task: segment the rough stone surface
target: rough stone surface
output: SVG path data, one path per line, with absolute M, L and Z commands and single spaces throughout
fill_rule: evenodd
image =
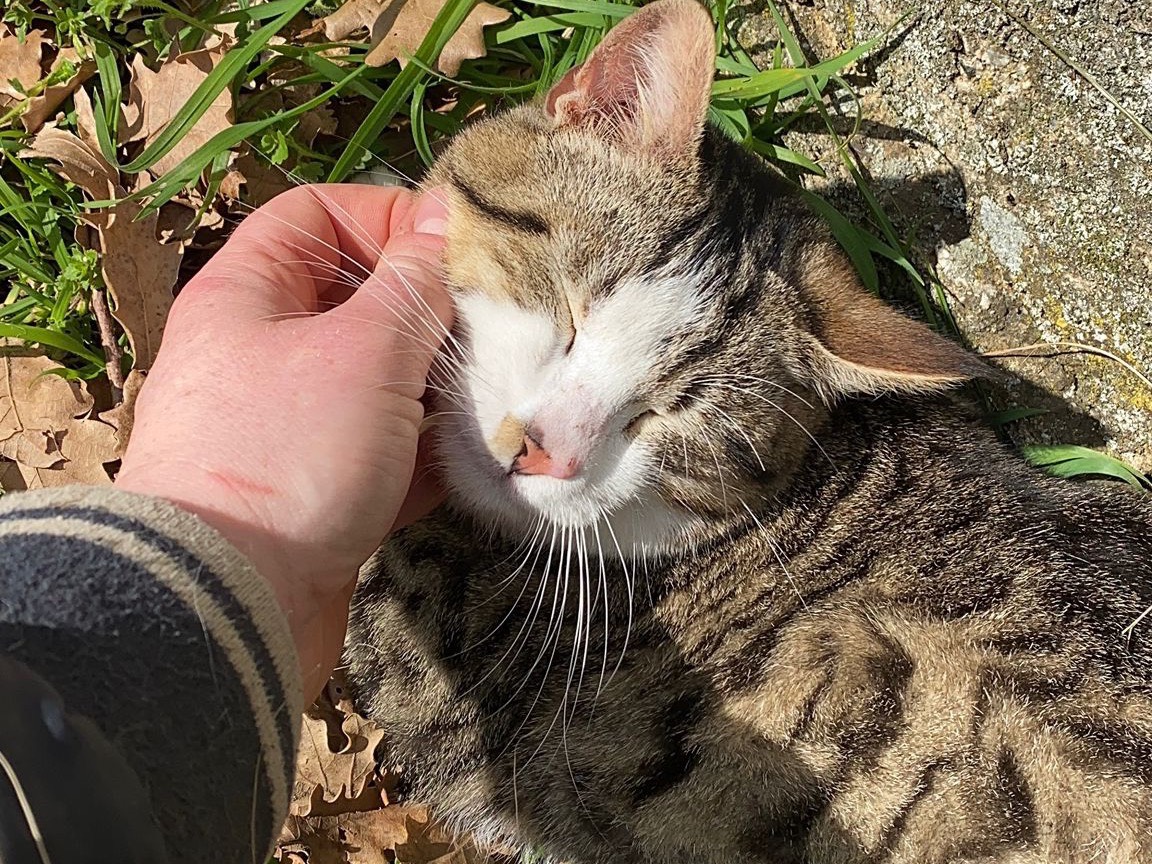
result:
M 812 60 L 827 58 L 894 26 L 887 44 L 856 76 L 865 120 L 850 140 L 889 212 L 945 287 L 960 329 L 973 347 L 987 352 L 1042 343 L 1077 343 L 1110 352 L 1152 378 L 1152 141 L 1083 76 L 1058 57 L 1053 48 L 1084 70 L 1147 127 L 1152 127 L 1152 3 L 1123 0 L 1007 0 L 974 3 L 963 0 L 794 0 L 783 5 Z M 1022 440 L 1100 446 L 1146 471 L 1152 468 L 1152 388 L 1120 363 L 1087 353 L 1003 361 L 1024 380 L 997 395 L 1001 403 L 1046 408 L 1052 413 L 1014 426 Z M 769 15 L 750 13 L 739 28 L 740 41 L 755 48 L 775 45 L 776 30 Z M 832 143 L 817 123 L 793 137 L 798 149 L 825 156 Z M 852 209 L 843 176 L 822 184 Z M 853 108 L 846 102 L 843 135 L 852 134 Z

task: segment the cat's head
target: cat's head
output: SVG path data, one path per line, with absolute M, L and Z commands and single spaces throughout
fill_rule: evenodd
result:
M 841 399 L 892 391 L 923 392 L 951 386 L 979 369 L 973 357 L 868 295 L 825 230 L 758 161 L 705 125 L 715 61 L 713 25 L 695 0 L 657 0 L 621 22 L 584 63 L 560 79 L 544 100 L 480 122 L 454 140 L 429 178 L 451 199 L 446 269 L 456 300 L 459 344 L 442 369 L 438 456 L 455 501 L 512 534 L 532 533 L 540 525 L 582 528 L 604 551 L 629 555 L 668 548 L 703 520 L 750 509 L 787 478 L 806 455 L 829 406 Z

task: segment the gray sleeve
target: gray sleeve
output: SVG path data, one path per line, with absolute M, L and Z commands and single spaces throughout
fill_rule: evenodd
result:
M 272 591 L 247 560 L 202 521 L 168 503 L 107 488 L 70 487 L 4 496 L 0 503 L 0 654 L 26 665 L 58 692 L 67 711 L 95 724 L 141 782 L 171 861 L 266 862 L 289 802 L 302 697 L 292 638 Z

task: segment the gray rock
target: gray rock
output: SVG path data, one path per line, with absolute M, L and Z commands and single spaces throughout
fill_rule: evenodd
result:
M 978 350 L 993 351 L 1036 344 L 1078 343 L 1112 353 L 1152 378 L 1152 141 L 1095 87 L 994 2 L 955 0 L 796 0 L 784 6 L 812 59 L 826 59 L 893 26 L 893 35 L 857 79 L 865 120 L 851 142 L 896 226 L 911 235 L 923 264 L 936 270 L 962 334 Z M 1003 361 L 1024 380 L 995 395 L 1000 403 L 1046 408 L 1053 413 L 1014 427 L 1021 440 L 1099 446 L 1145 470 L 1152 469 L 1152 388 L 1120 363 L 1090 353 Z M 1009 8 L 1061 53 L 1090 72 L 1119 104 L 1152 127 L 1152 3 L 1127 0 L 1004 0 Z M 742 42 L 754 49 L 775 44 L 776 31 L 770 15 L 749 13 L 738 30 Z M 819 122 L 795 132 L 790 144 L 823 158 L 834 146 Z M 848 210 L 863 214 L 843 175 L 814 183 Z M 854 107 L 845 101 L 841 135 L 852 133 Z

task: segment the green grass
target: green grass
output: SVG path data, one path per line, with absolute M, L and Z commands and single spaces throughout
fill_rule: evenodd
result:
M 8 4 L 3 18 L 22 30 L 43 28 L 97 63 L 97 73 L 85 86 L 93 101 L 100 151 L 127 176 L 150 179 L 136 195 L 152 210 L 194 186 L 211 201 L 228 169 L 229 155 L 246 142 L 260 157 L 305 181 L 340 181 L 357 171 L 384 165 L 417 177 L 439 148 L 472 115 L 536 97 L 588 54 L 610 27 L 639 4 L 601 0 L 498 0 L 514 14 L 510 22 L 487 30 L 488 57 L 466 63 L 453 81 L 432 71 L 433 60 L 470 10 L 473 0 L 448 0 L 409 64 L 371 68 L 362 62 L 369 45 L 345 42 L 346 57 L 327 56 L 332 44 L 296 36 L 315 18 L 339 4 L 333 0 L 277 0 L 250 7 L 246 1 L 200 3 L 194 16 L 162 0 L 17 0 Z M 719 54 L 710 118 L 728 134 L 773 163 L 799 186 L 805 174 L 824 174 L 825 166 L 788 145 L 785 134 L 802 119 L 818 118 L 835 141 L 835 158 L 855 183 L 865 207 L 865 220 L 852 221 L 826 200 L 804 190 L 805 197 L 825 217 L 869 288 L 877 290 L 883 268 L 902 274 L 930 323 L 944 331 L 954 330 L 942 286 L 916 258 L 865 179 L 865 173 L 833 127 L 831 104 L 851 104 L 853 94 L 842 74 L 886 38 L 887 33 L 832 58 L 811 64 L 773 1 L 767 7 L 779 26 L 780 41 L 759 66 L 733 36 L 731 0 L 712 0 Z M 19 156 L 26 138 L 12 111 L 0 116 L 0 281 L 8 284 L 0 314 L 0 336 L 34 342 L 59 355 L 76 375 L 89 379 L 102 375 L 104 359 L 90 307 L 93 290 L 100 288 L 98 259 L 74 239 L 85 204 L 79 190 L 58 179 L 43 163 Z M 223 27 L 235 27 L 237 42 L 158 139 L 139 152 L 115 144 L 131 59 L 139 53 L 152 65 L 173 51 L 194 49 Z M 236 122 L 163 176 L 152 179 L 145 172 L 163 157 L 226 88 L 236 95 Z M 321 136 L 309 146 L 295 134 L 302 116 L 322 105 L 357 121 L 343 134 Z
M 192 186 L 211 192 L 226 173 L 229 156 L 243 141 L 299 179 L 339 181 L 359 170 L 385 164 L 413 177 L 432 161 L 438 144 L 459 130 L 469 115 L 536 97 L 590 52 L 612 25 L 631 11 L 634 5 L 600 0 L 548 0 L 505 3 L 515 16 L 508 24 L 488 30 L 489 57 L 465 64 L 455 81 L 432 72 L 431 62 L 470 10 L 473 0 L 448 0 L 412 60 L 402 71 L 396 63 L 377 69 L 362 64 L 368 45 L 346 42 L 347 57 L 337 62 L 324 55 L 330 43 L 292 41 L 305 15 L 325 12 L 307 0 L 280 0 L 235 10 L 216 2 L 202 6 L 194 19 L 166 3 L 149 0 L 19 2 L 9 6 L 4 18 L 22 29 L 45 28 L 98 63 L 98 73 L 86 86 L 95 107 L 96 131 L 103 156 L 129 176 L 142 175 L 178 142 L 226 87 L 237 95 L 236 122 L 183 162 L 135 194 L 154 209 Z M 44 164 L 18 156 L 26 140 L 12 113 L 0 134 L 0 277 L 11 284 L 0 315 L 1 335 L 26 339 L 69 354 L 70 364 L 86 377 L 100 374 L 101 352 L 87 302 L 90 286 L 100 284 L 96 257 L 72 239 L 85 202 Z M 784 144 L 783 135 L 800 118 L 823 110 L 828 91 L 844 85 L 837 75 L 875 46 L 870 42 L 817 65 L 789 67 L 778 49 L 769 68 L 760 68 L 730 35 L 728 0 L 718 0 L 714 8 L 720 57 L 711 116 L 716 123 L 798 181 L 804 173 L 823 173 L 816 161 Z M 238 42 L 158 138 L 141 152 L 130 153 L 114 144 L 130 59 L 138 53 L 154 63 L 178 48 L 190 51 L 226 24 L 236 27 Z M 871 254 L 888 257 L 916 274 L 905 252 L 819 203 L 871 287 L 878 285 Z M 364 114 L 350 137 L 324 136 L 315 147 L 305 146 L 292 135 L 300 117 L 318 106 Z M 286 110 L 266 110 L 276 96 L 294 97 L 307 87 L 320 92 Z M 288 34 L 289 44 L 269 44 L 276 34 Z

